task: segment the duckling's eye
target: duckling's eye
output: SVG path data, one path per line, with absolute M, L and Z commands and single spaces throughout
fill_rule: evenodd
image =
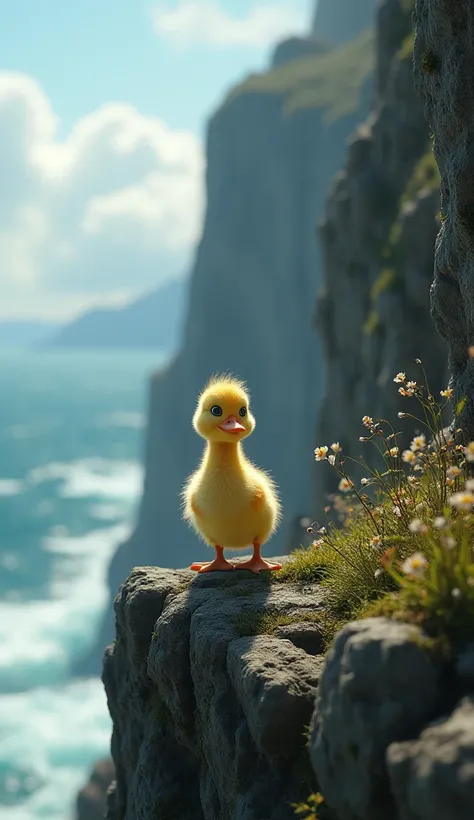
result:
M 244 407 L 243 407 L 239 410 L 239 414 L 241 417 L 245 417 L 247 414 L 247 409 Z
M 216 405 L 215 405 L 210 408 L 210 410 L 211 414 L 215 416 L 222 416 L 223 412 L 222 408 L 220 406 Z

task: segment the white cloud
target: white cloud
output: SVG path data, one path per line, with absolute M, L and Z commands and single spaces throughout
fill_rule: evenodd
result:
M 31 314 L 39 303 L 49 306 L 50 314 L 89 304 L 106 295 L 107 302 L 117 302 L 126 295 L 158 283 L 161 277 L 179 272 L 199 234 L 203 209 L 203 155 L 200 143 L 192 133 L 173 131 L 159 119 L 143 116 L 133 107 L 123 104 L 107 104 L 80 120 L 64 142 L 58 139 L 58 120 L 46 95 L 35 81 L 21 74 L 0 72 L 0 313 Z
M 283 0 L 279 2 L 257 2 L 245 13 L 235 17 L 226 12 L 216 0 L 179 0 L 171 6 L 167 0 L 163 0 L 153 8 L 153 20 L 156 33 L 179 45 L 206 44 L 221 46 L 236 46 L 265 47 L 272 44 L 281 37 L 308 30 L 308 13 L 304 3 L 299 0 Z

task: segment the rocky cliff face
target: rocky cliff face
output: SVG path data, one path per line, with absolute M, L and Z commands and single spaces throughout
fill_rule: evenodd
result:
M 462 401 L 464 407 L 458 420 L 469 441 L 474 439 L 474 359 L 467 352 L 474 343 L 474 238 L 472 169 L 474 164 L 473 130 L 474 126 L 474 45 L 472 37 L 474 10 L 469 0 L 459 0 L 454 4 L 433 0 L 416 0 L 415 75 L 416 87 L 424 103 L 426 116 L 434 135 L 434 151 L 442 176 L 442 223 L 436 244 L 435 273 L 432 291 L 432 310 L 437 329 L 447 342 L 449 354 L 449 366 L 454 392 L 454 408 Z
M 439 815 L 448 820 L 471 820 L 474 777 L 474 647 L 446 662 L 419 628 L 383 619 L 370 619 L 347 625 L 338 635 L 332 648 L 324 659 L 324 599 L 318 586 L 274 583 L 240 572 L 192 578 L 190 572 L 141 568 L 133 571 L 116 597 L 116 641 L 106 652 L 103 676 L 113 723 L 112 750 L 117 776 L 109 795 L 109 820 L 295 820 L 293 802 L 305 801 L 311 792 L 320 789 L 326 800 L 320 820 L 430 820 Z
M 113 763 L 111 759 L 104 759 L 95 764 L 91 773 L 89 780 L 86 784 L 80 791 L 77 797 L 76 806 L 76 820 L 103 820 L 106 812 L 107 804 L 107 792 L 115 777 L 115 772 Z
M 349 4 L 344 0 L 318 0 L 314 14 L 313 29 L 316 36 L 333 43 L 339 44 L 348 41 L 373 23 L 376 8 L 380 0 L 356 0 Z
M 103 676 L 113 723 L 112 751 L 118 776 L 109 801 L 108 820 L 293 820 L 292 800 L 304 800 L 315 785 L 303 731 L 310 722 L 316 690 L 322 667 L 322 636 L 316 620 L 323 608 L 320 590 L 308 586 L 303 593 L 295 587 L 273 589 L 262 579 L 237 571 L 224 580 L 221 574 L 193 577 L 190 571 L 165 571 L 152 568 L 135 569 L 116 598 L 116 641 L 106 652 Z
M 343 159 L 345 140 L 368 107 L 374 50 L 370 33 L 334 52 L 311 42 L 311 53 L 288 61 L 288 55 L 263 75 L 254 75 L 232 92 L 209 123 L 207 142 L 207 209 L 204 230 L 192 275 L 183 348 L 167 372 L 156 376 L 151 385 L 146 450 L 146 477 L 137 526 L 131 540 L 120 548 L 109 571 L 112 594 L 134 564 L 151 563 L 167 567 L 181 566 L 207 555 L 207 550 L 181 521 L 179 494 L 185 480 L 199 460 L 202 444 L 190 426 L 197 394 L 213 372 L 230 371 L 248 381 L 258 425 L 246 448 L 251 458 L 272 472 L 280 487 L 284 510 L 283 525 L 272 543 L 273 551 L 286 552 L 293 521 L 310 507 L 314 412 L 321 393 L 322 354 L 310 320 L 319 283 L 320 265 L 314 227 L 333 176 Z M 111 637 L 112 624 L 109 616 L 99 640 L 100 647 Z
M 411 7 L 403 0 L 386 0 L 379 9 L 377 23 L 377 60 L 374 110 L 365 124 L 359 128 L 350 143 L 345 168 L 338 175 L 328 199 L 320 234 L 324 256 L 324 285 L 317 309 L 317 322 L 324 346 L 327 376 L 326 393 L 318 421 L 317 444 L 340 441 L 346 452 L 357 458 L 361 452 L 362 416 L 367 415 L 397 421 L 397 411 L 407 411 L 407 401 L 398 394 L 393 378 L 397 372 L 404 371 L 416 380 L 422 375 L 414 363 L 417 356 L 423 361 L 432 391 L 438 392 L 447 382 L 445 347 L 430 319 L 429 292 L 432 278 L 434 244 L 439 225 L 439 180 L 423 110 L 413 86 Z M 321 507 L 326 492 L 334 488 L 332 472 L 323 468 L 316 472 L 316 502 Z

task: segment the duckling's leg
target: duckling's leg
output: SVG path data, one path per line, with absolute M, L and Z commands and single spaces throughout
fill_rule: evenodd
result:
M 242 563 L 236 563 L 234 566 L 235 569 L 248 569 L 255 573 L 265 570 L 277 570 L 281 569 L 282 565 L 278 563 L 271 563 L 262 558 L 260 553 L 261 551 L 261 545 L 259 541 L 255 540 L 253 543 L 253 554 L 252 558 Z
M 211 562 L 194 562 L 190 567 L 191 570 L 199 571 L 197 572 L 201 573 L 215 571 L 224 571 L 233 570 L 234 566 L 224 558 L 224 548 L 219 545 L 215 545 L 216 553 L 216 558 Z

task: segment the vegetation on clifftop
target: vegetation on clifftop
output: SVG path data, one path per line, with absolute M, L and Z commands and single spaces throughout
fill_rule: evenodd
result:
M 427 633 L 451 646 L 461 646 L 474 632 L 474 442 L 459 444 L 462 431 L 456 430 L 456 439 L 444 429 L 444 413 L 453 391 L 444 389 L 438 402 L 430 392 L 421 363 L 417 359 L 425 383 L 408 380 L 403 372 L 393 378 L 407 402 L 407 411 L 398 413 L 400 419 L 409 419 L 418 423 L 419 429 L 408 450 L 401 450 L 398 441 L 399 433 L 388 421 L 365 416 L 362 423 L 365 434 L 359 439 L 364 447 L 376 447 L 380 456 L 380 468 L 370 468 L 363 457 L 358 461 L 345 457 L 338 443 L 316 447 L 315 461 L 328 463 L 339 474 L 339 494 L 326 510 L 334 519 L 325 526 L 314 525 L 311 530 L 318 536 L 308 550 L 297 552 L 290 563 L 282 569 L 279 579 L 307 581 L 308 577 L 319 578 L 327 591 L 329 612 L 333 617 L 346 620 L 380 614 L 424 625 Z M 357 487 L 350 476 L 350 461 L 366 467 L 366 475 Z M 412 407 L 415 400 L 420 404 L 418 412 Z
M 353 113 L 358 107 L 361 87 L 374 68 L 375 56 L 373 30 L 367 30 L 353 41 L 339 48 L 330 50 L 324 53 L 298 59 L 272 69 L 264 73 L 252 75 L 229 94 L 228 101 L 244 94 L 254 93 L 261 94 L 281 94 L 284 98 L 284 113 L 288 116 L 301 109 L 318 107 L 324 109 L 324 123 L 329 124 L 343 116 Z

